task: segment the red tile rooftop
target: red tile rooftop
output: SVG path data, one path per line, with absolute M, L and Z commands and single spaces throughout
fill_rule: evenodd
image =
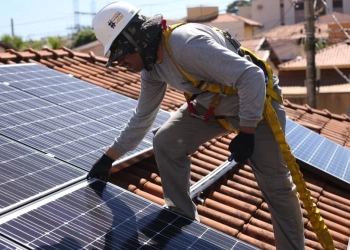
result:
M 245 165 L 235 167 L 204 191 L 201 196 L 203 203 L 196 200 L 200 217 L 202 223 L 228 234 L 262 249 L 275 249 L 270 213 L 259 189 L 251 168 Z M 54 50 L 46 49 L 39 51 L 30 49 L 23 52 L 18 52 L 11 50 L 0 54 L 0 64 L 37 63 L 97 85 L 134 99 L 138 98 L 140 87 L 139 74 L 130 72 L 126 68 L 115 66 L 105 69 L 106 57 L 97 57 L 92 53 L 87 54 L 74 52 L 66 48 Z M 307 164 L 298 161 L 307 185 L 333 238 L 336 249 L 347 249 L 350 233 L 350 187 L 341 185 L 332 179 L 314 172 Z M 325 110 L 319 110 L 311 108 L 307 105 L 296 105 L 284 99 L 286 111 L 289 118 L 306 127 L 345 147 L 350 149 L 350 117 L 344 114 L 335 114 Z M 112 175 L 111 182 L 119 186 L 160 205 L 164 204 L 161 185 L 161 179 L 153 155 L 129 166 Z M 228 154 L 227 147 L 234 134 L 215 138 L 205 143 L 191 156 L 191 181 L 193 185 L 226 160 Z M 160 108 L 167 111 L 176 111 L 185 100 L 182 93 L 169 87 Z M 305 210 L 303 208 L 306 243 L 307 249 L 322 249 L 313 230 Z

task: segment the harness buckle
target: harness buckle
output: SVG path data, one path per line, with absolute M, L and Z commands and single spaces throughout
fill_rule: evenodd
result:
M 224 87 L 221 83 L 220 88 L 220 96 L 226 97 L 227 95 L 223 93 L 223 89 Z
M 202 115 L 197 114 L 197 113 L 193 105 L 192 101 L 188 101 L 188 106 L 189 112 L 191 116 L 202 120 L 206 122 L 209 121 L 214 111 L 215 107 L 210 107 L 207 112 L 204 116 Z
M 190 112 L 190 115 L 196 118 L 198 118 L 204 121 L 206 121 L 204 116 L 203 115 L 199 115 L 195 113 Z

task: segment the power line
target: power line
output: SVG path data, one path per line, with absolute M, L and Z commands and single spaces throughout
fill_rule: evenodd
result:
M 20 23 L 16 23 L 16 26 L 28 25 L 30 24 L 39 23 L 51 21 L 60 20 L 64 19 L 71 18 L 71 14 L 68 18 L 68 16 L 66 17 L 54 18 L 50 19 L 40 20 L 30 22 Z M 0 28 L 7 28 L 12 26 L 10 25 L 3 25 L 5 26 L 0 26 Z

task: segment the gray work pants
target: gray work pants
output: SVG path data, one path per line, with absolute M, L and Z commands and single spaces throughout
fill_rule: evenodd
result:
M 165 201 L 168 207 L 192 219 L 199 221 L 199 218 L 196 207 L 189 195 L 190 185 L 190 160 L 188 156 L 196 151 L 200 145 L 227 132 L 218 121 L 213 118 L 207 122 L 191 117 L 187 108 L 187 103 L 180 108 L 171 117 L 156 133 L 153 144 L 155 156 L 162 181 L 163 192 Z M 249 160 L 259 186 L 268 205 L 271 214 L 274 231 L 276 248 L 286 250 L 293 249 L 297 250 L 304 249 L 304 232 L 301 209 L 299 203 L 295 186 L 292 181 L 290 173 L 286 165 L 277 143 L 271 130 L 264 120 L 258 124 L 255 134 L 255 147 L 254 152 Z M 279 117 L 283 130 L 285 126 L 285 114 L 283 106 L 273 101 L 273 105 Z M 238 118 L 233 117 L 229 117 L 228 120 L 234 128 L 238 128 L 239 122 Z M 196 110 L 201 114 L 205 113 L 206 109 L 199 105 L 196 105 Z

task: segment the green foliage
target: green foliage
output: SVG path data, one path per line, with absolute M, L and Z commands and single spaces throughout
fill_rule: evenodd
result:
M 17 36 L 15 36 L 13 37 L 7 34 L 6 34 L 1 37 L 1 41 L 7 44 L 13 48 L 18 51 L 21 51 L 27 48 L 28 46 L 22 39 L 21 37 Z
M 237 14 L 238 10 L 239 7 L 242 6 L 251 6 L 251 1 L 249 0 L 238 0 L 233 2 L 227 6 L 226 13 L 230 13 Z
M 15 36 L 13 37 L 7 34 L 6 34 L 1 37 L 1 41 L 7 44 L 17 51 L 22 51 L 29 48 L 32 48 L 37 50 L 42 49 L 43 45 L 40 41 L 31 40 L 31 39 L 27 41 L 23 41 L 23 39 L 19 36 Z
M 13 37 L 7 34 L 6 34 L 1 37 L 1 41 L 7 44 L 13 48 L 18 51 L 22 51 L 29 48 L 32 48 L 36 50 L 39 50 L 46 46 L 52 49 L 58 49 L 65 45 L 65 43 L 63 39 L 59 37 L 48 37 L 45 44 L 38 40 L 34 40 L 30 39 L 26 41 L 23 41 L 22 37 L 16 36 Z
M 35 40 L 31 40 L 31 39 L 26 42 L 27 43 L 29 48 L 31 48 L 35 50 L 41 50 L 43 47 L 43 45 L 41 41 Z
M 78 47 L 83 45 L 94 41 L 97 40 L 95 34 L 93 30 L 89 29 L 85 29 L 85 30 L 80 31 L 75 38 L 73 43 L 73 47 Z
M 63 42 L 62 38 L 58 37 L 48 37 L 47 40 L 47 44 L 49 48 L 54 49 L 58 49 L 64 46 L 64 40 Z

